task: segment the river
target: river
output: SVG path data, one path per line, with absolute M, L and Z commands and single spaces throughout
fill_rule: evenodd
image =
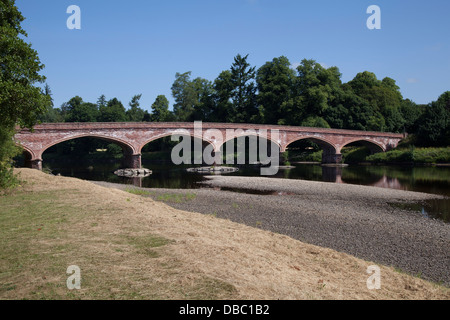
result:
M 450 223 L 450 166 L 388 166 L 366 165 L 352 165 L 345 167 L 328 167 L 317 164 L 306 164 L 298 163 L 293 165 L 293 169 L 282 169 L 272 178 L 298 179 L 336 183 L 353 184 L 385 188 L 389 188 L 443 195 L 449 198 L 442 200 L 435 200 L 422 203 L 405 203 L 402 208 L 420 211 L 426 216 L 439 219 Z M 148 188 L 181 189 L 195 189 L 204 187 L 199 182 L 204 181 L 204 175 L 186 172 L 187 166 L 175 166 L 171 164 L 148 162 L 144 160 L 143 167 L 150 169 L 153 173 L 147 178 L 128 178 L 115 176 L 114 171 L 120 167 L 120 163 L 96 163 L 89 165 L 77 165 L 54 162 L 45 164 L 55 174 L 88 180 L 127 184 Z M 238 172 L 228 174 L 234 176 L 260 176 L 260 168 L 252 166 L 242 166 Z

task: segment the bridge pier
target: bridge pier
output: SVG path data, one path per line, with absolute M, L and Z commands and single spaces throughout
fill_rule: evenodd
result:
M 214 160 L 213 166 L 219 166 L 223 164 L 222 156 L 222 152 L 219 150 L 220 151 L 215 150 L 217 151 L 213 151 L 211 155 L 213 160 Z
M 135 169 L 141 169 L 142 162 L 141 161 L 141 154 L 124 154 L 123 158 L 122 165 L 124 168 Z
M 338 164 L 342 163 L 343 159 L 342 154 L 336 152 L 334 149 L 326 147 L 325 149 L 324 147 L 322 158 L 322 164 Z
M 42 171 L 42 160 L 40 159 L 34 159 L 32 160 L 26 160 L 25 163 L 25 167 L 33 169 L 36 169 Z
M 329 154 L 325 155 L 325 152 L 322 157 L 322 164 L 341 164 L 343 160 L 342 154 Z

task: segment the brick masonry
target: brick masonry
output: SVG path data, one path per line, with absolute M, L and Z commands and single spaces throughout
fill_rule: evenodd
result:
M 213 146 L 215 152 L 220 152 L 221 148 L 226 141 L 242 136 L 254 135 L 266 138 L 279 146 L 281 152 L 286 151 L 293 142 L 305 139 L 309 139 L 321 146 L 324 150 L 323 163 L 338 163 L 342 160 L 341 149 L 351 143 L 360 141 L 377 151 L 387 151 L 396 147 L 405 136 L 401 134 L 345 130 L 267 125 L 245 124 L 203 123 L 55 123 L 53 124 L 43 124 L 35 126 L 33 131 L 25 129 L 19 130 L 15 137 L 16 142 L 23 147 L 31 167 L 42 170 L 42 155 L 48 148 L 65 141 L 83 137 L 94 137 L 113 142 L 123 147 L 125 165 L 131 168 L 141 168 L 141 150 L 146 144 L 161 138 L 174 135 L 187 135 L 199 138 Z

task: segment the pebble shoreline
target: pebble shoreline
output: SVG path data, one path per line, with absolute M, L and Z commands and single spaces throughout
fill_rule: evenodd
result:
M 450 225 L 440 221 L 423 217 L 420 213 L 400 209 L 388 204 L 395 202 L 406 202 L 443 198 L 442 196 L 429 194 L 364 186 L 297 180 L 250 177 L 208 176 L 203 189 L 178 190 L 168 189 L 150 189 L 152 198 L 158 200 L 158 195 L 169 194 L 184 194 L 189 193 L 197 195 L 185 201 L 175 202 L 167 201 L 166 203 L 177 209 L 210 215 L 289 236 L 303 242 L 344 252 L 368 261 L 394 267 L 401 271 L 450 287 Z M 102 182 L 93 182 L 101 186 L 127 189 L 131 186 Z M 265 194 L 250 194 L 256 192 L 265 192 Z M 223 189 L 240 191 L 236 192 L 220 190 Z

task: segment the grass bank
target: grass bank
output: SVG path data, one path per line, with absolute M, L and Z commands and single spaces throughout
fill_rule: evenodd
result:
M 77 179 L 51 176 L 35 170 L 19 169 L 21 179 L 26 182 L 12 193 L 0 197 L 0 240 L 2 244 L 0 255 L 0 299 L 180 299 L 283 299 L 450 299 L 449 289 L 396 271 L 392 268 L 381 266 L 382 290 L 367 290 L 367 268 L 373 264 L 335 251 L 306 244 L 288 237 L 205 215 L 177 210 L 157 201 L 128 192 L 105 188 Z M 72 264 L 81 268 L 81 290 L 68 290 L 66 283 L 69 276 L 66 271 Z
M 450 163 L 450 147 L 444 148 L 418 148 L 412 147 L 404 148 L 400 148 L 386 152 L 371 154 L 370 150 L 366 148 L 354 148 L 348 148 L 343 150 L 344 163 L 358 163 L 365 162 L 379 164 L 404 164 L 427 165 Z

